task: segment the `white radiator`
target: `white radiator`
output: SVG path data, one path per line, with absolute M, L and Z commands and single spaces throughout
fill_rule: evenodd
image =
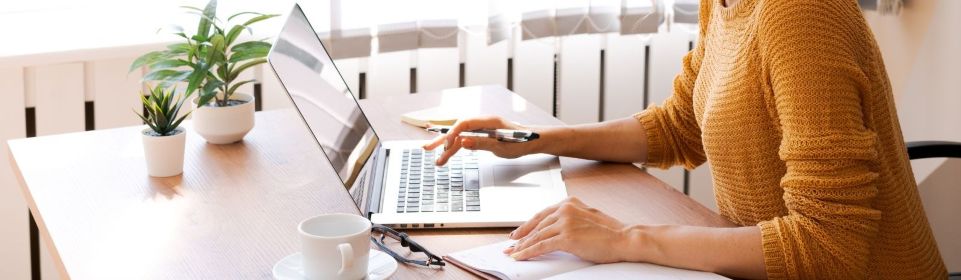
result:
M 424 49 L 376 54 L 369 57 L 338 60 L 337 65 L 354 93 L 364 99 L 472 85 L 499 84 L 509 88 L 569 124 L 586 123 L 628 117 L 650 104 L 660 103 L 672 93 L 672 79 L 681 70 L 681 60 L 696 38 L 684 30 L 665 31 L 652 35 L 586 34 L 522 41 L 518 38 L 488 46 L 482 32 L 462 31 L 460 48 Z M 126 74 L 130 62 L 144 50 L 138 49 L 69 56 L 59 55 L 44 59 L 21 59 L 19 64 L 8 63 L 0 65 L 0 137 L 4 146 L 0 151 L 0 247 L 5 248 L 0 255 L 0 278 L 20 278 L 30 268 L 27 209 L 9 164 L 5 140 L 9 139 L 102 129 L 142 124 L 132 111 L 140 106 L 137 94 L 143 89 L 139 81 L 143 73 Z M 687 187 L 693 197 L 710 208 L 715 208 L 709 170 L 703 166 L 687 175 L 679 167 L 668 171 L 654 170 L 650 172 L 681 191 Z M 265 110 L 289 107 L 289 102 L 269 67 L 265 66 L 247 74 L 260 80 L 257 85 L 249 85 L 241 92 L 259 92 L 260 107 Z M 41 249 L 43 274 L 47 280 L 56 273 L 45 249 Z

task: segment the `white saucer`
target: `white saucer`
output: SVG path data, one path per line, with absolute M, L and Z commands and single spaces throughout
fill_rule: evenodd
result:
M 372 280 L 379 280 L 386 279 L 392 275 L 398 268 L 398 262 L 387 254 L 375 249 L 370 250 L 368 265 L 368 275 L 365 279 Z M 282 280 L 300 280 L 304 279 L 302 263 L 302 254 L 298 252 L 287 256 L 277 262 L 273 268 L 273 275 L 275 279 Z

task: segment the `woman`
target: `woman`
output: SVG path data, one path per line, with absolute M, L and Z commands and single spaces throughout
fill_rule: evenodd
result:
M 593 262 L 647 262 L 747 278 L 878 279 L 946 278 L 946 273 L 919 198 L 896 115 L 891 87 L 877 46 L 855 0 L 726 0 L 701 0 L 699 43 L 683 60 L 683 70 L 674 81 L 674 94 L 660 106 L 653 106 L 631 118 L 588 125 L 534 128 L 543 139 L 525 143 L 502 143 L 483 138 L 457 137 L 460 131 L 485 128 L 523 128 L 494 116 L 460 121 L 449 135 L 440 137 L 424 147 L 431 150 L 447 142 L 445 151 L 436 163 L 441 165 L 460 148 L 488 150 L 505 158 L 537 153 L 619 162 L 644 162 L 647 166 L 663 168 L 678 164 L 690 169 L 710 160 L 719 212 L 741 228 L 713 228 L 673 225 L 663 226 L 627 225 L 572 198 L 545 210 L 510 234 L 519 242 L 505 253 L 521 261 L 559 249 Z

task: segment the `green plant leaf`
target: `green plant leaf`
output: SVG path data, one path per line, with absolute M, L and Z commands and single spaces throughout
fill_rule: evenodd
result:
M 201 91 L 202 93 L 199 99 L 198 106 L 200 106 L 208 104 L 210 100 L 216 98 L 218 88 L 223 85 L 223 82 L 216 80 L 209 80 L 209 78 L 207 83 L 206 83 Z
M 250 50 L 243 52 L 236 52 L 232 54 L 229 60 L 230 63 L 235 63 L 251 59 L 260 58 L 266 57 L 268 53 L 268 50 Z
M 250 19 L 242 25 L 247 26 L 249 26 L 254 23 L 258 22 L 275 17 L 280 16 L 276 14 L 265 14 Z
M 196 7 L 190 6 L 180 6 L 180 8 L 181 8 L 198 12 L 202 13 L 204 11 L 201 9 Z
M 211 45 L 210 49 L 207 54 L 206 58 L 208 62 L 213 65 L 216 64 L 220 64 L 225 58 L 223 57 L 224 53 L 225 45 L 225 38 L 222 34 L 217 34 L 212 36 L 210 41 Z
M 212 72 L 216 73 L 215 74 L 215 77 L 223 81 L 229 81 L 229 79 L 227 79 L 227 72 L 225 71 L 227 68 L 222 66 L 218 66 L 216 70 Z
M 158 60 L 166 58 L 167 53 L 164 51 L 153 51 L 145 54 L 139 57 L 132 62 L 128 71 L 128 73 L 133 71 L 143 66 L 151 64 Z
M 229 77 L 229 80 L 233 80 L 240 75 L 239 74 L 241 73 L 247 69 L 254 66 L 268 62 L 267 61 L 267 59 L 263 58 L 257 58 L 257 59 L 247 62 L 231 70 Z
M 256 82 L 256 79 L 250 79 L 252 80 L 247 80 L 236 83 L 231 86 L 227 91 L 231 96 L 239 87 L 249 83 Z
M 169 69 L 160 69 L 151 72 L 144 76 L 142 80 L 149 81 L 181 81 L 187 78 L 190 74 L 191 70 L 185 70 L 181 71 Z
M 260 41 L 247 41 L 249 42 L 244 42 L 233 46 L 231 49 L 232 52 L 242 52 L 250 50 L 258 50 L 262 49 L 269 50 L 272 44 L 266 42 Z
M 188 112 L 175 121 L 172 125 L 173 128 L 179 127 L 179 126 L 192 112 L 193 111 L 189 112 Z
M 167 46 L 169 55 L 170 54 L 174 54 L 179 55 L 188 54 L 192 48 L 190 44 L 188 43 L 175 43 L 177 44 L 172 44 Z
M 170 132 L 175 130 L 189 112 L 183 117 L 178 117 L 179 113 L 183 107 L 186 96 L 182 95 L 178 96 L 176 88 L 167 91 L 162 85 L 149 88 L 149 94 L 143 94 L 140 96 L 143 107 L 147 114 L 145 115 L 134 111 L 153 131 L 160 135 L 169 135 Z
M 158 69 L 168 69 L 181 67 L 185 66 L 189 66 L 192 64 L 187 61 L 182 59 L 168 59 L 164 60 L 158 61 L 149 66 L 151 70 Z
M 262 13 L 252 12 L 241 12 L 234 14 L 229 17 L 228 16 L 228 21 L 230 21 L 239 16 L 248 14 L 259 15 L 263 15 Z
M 243 30 L 245 29 L 251 32 L 252 35 L 252 31 L 253 30 L 248 27 L 241 25 L 236 25 L 231 28 L 226 37 L 227 45 L 230 45 L 234 43 L 234 42 Z
M 195 64 L 190 76 L 188 78 L 188 85 L 185 93 L 189 96 L 193 94 L 195 90 L 199 88 L 206 77 L 206 73 L 209 71 L 210 65 L 203 61 L 200 61 L 196 64 Z
M 202 13 L 201 19 L 198 25 L 197 35 L 205 40 L 197 40 L 200 41 L 205 41 L 208 36 L 212 22 L 216 16 L 217 0 L 210 0 L 206 6 Z

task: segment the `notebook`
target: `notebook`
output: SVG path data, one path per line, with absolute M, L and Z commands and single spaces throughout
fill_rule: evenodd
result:
M 504 254 L 503 250 L 517 241 L 511 240 L 506 241 L 457 252 L 444 257 L 447 261 L 486 279 L 515 280 L 540 279 L 562 280 L 567 279 L 661 279 L 684 280 L 717 279 L 730 279 L 713 273 L 679 269 L 644 263 L 628 263 L 596 264 L 582 260 L 575 256 L 564 252 L 553 252 L 525 261 L 516 261 Z
M 420 110 L 406 113 L 401 116 L 401 121 L 414 126 L 425 128 L 431 125 L 446 126 L 453 125 L 457 120 L 456 113 L 451 112 L 444 110 L 441 108 L 427 108 L 429 109 Z

